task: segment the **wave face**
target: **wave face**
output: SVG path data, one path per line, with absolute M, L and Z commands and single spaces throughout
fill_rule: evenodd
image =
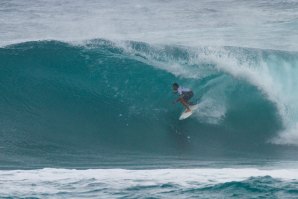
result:
M 90 159 L 96 159 L 94 164 L 101 164 L 116 157 L 121 158 L 123 154 L 147 154 L 151 157 L 166 155 L 182 155 L 194 157 L 211 156 L 220 156 L 256 154 L 272 154 L 281 157 L 280 146 L 275 144 L 297 145 L 298 141 L 297 125 L 298 119 L 298 96 L 294 86 L 298 84 L 298 54 L 289 52 L 231 47 L 213 48 L 208 47 L 194 48 L 179 46 L 169 46 L 153 45 L 137 42 L 113 42 L 105 40 L 92 40 L 80 45 L 72 45 L 56 41 L 28 42 L 4 47 L 0 49 L 0 110 L 1 138 L 0 143 L 2 153 L 0 158 L 5 165 L 36 164 L 69 164 L 77 161 L 90 163 Z M 191 119 L 178 121 L 182 106 L 171 104 L 175 97 L 171 91 L 172 82 L 177 82 L 194 90 L 195 100 L 199 102 L 200 108 Z

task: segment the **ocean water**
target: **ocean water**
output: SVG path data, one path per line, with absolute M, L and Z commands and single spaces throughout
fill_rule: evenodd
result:
M 298 83 L 298 11 L 298 3 L 294 1 L 177 1 L 51 1 L 39 0 L 33 1 L 1 0 L 0 8 L 0 198 L 298 198 L 298 95 L 296 91 Z M 182 108 L 179 104 L 172 104 L 176 97 L 170 89 L 173 82 L 192 88 L 195 94 L 193 101 L 199 103 L 199 109 L 188 120 L 178 121 Z

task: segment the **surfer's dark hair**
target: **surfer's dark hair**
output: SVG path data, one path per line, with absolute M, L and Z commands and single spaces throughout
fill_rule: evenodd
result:
M 174 88 L 175 87 L 179 87 L 178 83 L 173 83 Z

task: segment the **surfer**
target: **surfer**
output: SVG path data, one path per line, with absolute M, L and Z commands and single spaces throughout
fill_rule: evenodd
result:
M 192 104 L 188 102 L 193 96 L 194 95 L 192 90 L 188 88 L 185 88 L 180 86 L 176 83 L 175 84 L 174 82 L 172 86 L 174 93 L 178 93 L 179 95 L 179 97 L 176 101 L 175 99 L 175 103 L 177 102 L 181 102 L 181 103 L 186 109 L 185 113 L 186 112 L 190 112 L 191 110 L 189 106 L 192 105 Z

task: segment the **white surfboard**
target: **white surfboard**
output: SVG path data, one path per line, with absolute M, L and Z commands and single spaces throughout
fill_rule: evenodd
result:
M 189 106 L 191 110 L 190 112 L 185 112 L 186 110 L 182 112 L 181 117 L 180 115 L 179 120 L 183 120 L 191 116 L 196 109 L 198 109 L 199 105 L 198 104 L 194 104 L 196 105 Z

